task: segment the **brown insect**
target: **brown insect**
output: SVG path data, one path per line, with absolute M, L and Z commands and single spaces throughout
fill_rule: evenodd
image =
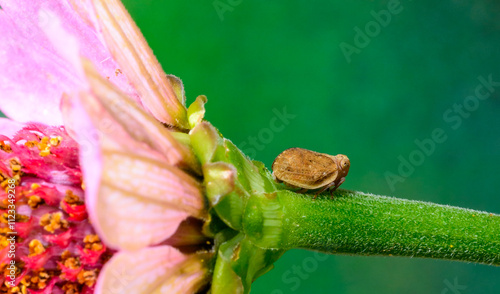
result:
M 350 167 L 350 162 L 347 156 L 341 154 L 334 156 L 316 152 L 300 148 L 290 148 L 278 155 L 274 161 L 272 167 L 274 179 L 279 183 L 283 182 L 289 186 L 297 188 L 303 188 L 297 192 L 303 192 L 314 189 L 320 189 L 313 198 L 330 187 L 330 195 L 344 182 Z

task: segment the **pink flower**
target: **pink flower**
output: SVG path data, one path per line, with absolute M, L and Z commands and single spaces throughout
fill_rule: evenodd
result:
M 183 143 L 189 130 L 202 120 L 204 107 L 187 112 L 181 81 L 165 74 L 140 32 L 120 2 L 116 0 L 50 1 L 0 1 L 0 33 L 5 40 L 0 45 L 0 98 L 2 111 L 13 120 L 0 119 L 0 170 L 3 180 L 15 179 L 16 210 L 18 218 L 15 229 L 18 233 L 16 257 L 8 259 L 7 224 L 2 224 L 4 239 L 0 240 L 1 265 L 5 270 L 13 258 L 16 264 L 16 287 L 1 288 L 9 294 L 26 287 L 32 293 L 192 293 L 207 283 L 206 253 L 199 249 L 207 240 L 201 234 L 200 219 L 206 218 L 206 206 L 199 179 L 201 168 L 190 147 Z M 177 248 L 192 248 L 193 244 L 198 249 L 188 255 Z M 3 186 L 1 200 L 8 200 L 8 186 Z

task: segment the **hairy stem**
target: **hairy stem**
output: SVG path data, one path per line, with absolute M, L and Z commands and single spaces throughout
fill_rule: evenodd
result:
M 327 195 L 323 195 L 314 200 L 312 195 L 297 194 L 287 190 L 280 190 L 270 194 L 254 195 L 245 212 L 245 231 L 259 247 L 284 249 L 297 248 L 310 249 L 335 254 L 404 256 L 455 260 L 481 263 L 500 266 L 500 215 L 419 201 L 414 201 L 341 190 L 336 192 L 333 200 Z

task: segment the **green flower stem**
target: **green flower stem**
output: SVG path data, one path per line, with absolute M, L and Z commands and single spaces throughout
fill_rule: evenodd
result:
M 214 271 L 214 275 L 212 279 L 212 285 L 211 292 L 218 294 L 227 294 L 242 293 L 242 286 L 241 279 L 233 270 L 230 263 L 225 260 L 221 258 L 218 258 L 215 265 Z
M 500 215 L 419 201 L 414 201 L 341 190 L 336 191 L 333 201 L 327 193 L 314 198 L 310 195 L 299 194 L 286 190 L 280 190 L 276 192 L 252 196 L 245 211 L 244 220 L 244 230 L 256 245 L 265 248 L 277 248 L 282 249 L 301 248 L 336 254 L 403 256 L 445 259 L 481 263 L 500 266 Z

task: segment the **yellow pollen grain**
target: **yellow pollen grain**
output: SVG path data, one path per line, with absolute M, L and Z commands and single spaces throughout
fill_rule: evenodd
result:
M 8 236 L 6 235 L 12 231 L 7 227 L 3 227 L 5 228 L 0 228 L 0 236 Z
M 75 194 L 74 194 L 72 190 L 66 190 L 64 200 L 67 203 L 71 205 L 80 205 L 84 203 L 80 200 L 80 197 Z
M 11 159 L 9 162 L 11 170 L 12 170 L 14 174 L 18 174 L 21 170 L 21 166 L 20 162 L 16 159 Z
M 36 209 L 37 208 L 42 204 L 43 204 L 43 199 L 36 195 L 34 195 L 29 197 L 28 204 L 32 209 Z
M 30 218 L 29 216 L 21 214 L 16 214 L 16 216 L 15 221 L 18 222 L 28 222 Z
M 94 234 L 89 234 L 84 237 L 84 242 L 87 243 L 91 243 L 98 242 L 100 241 L 100 237 L 99 239 L 98 235 Z
M 0 236 L 0 249 L 4 249 L 5 247 L 9 246 L 10 242 L 7 238 L 6 236 Z
M 53 276 L 43 269 L 42 268 L 39 272 L 31 277 L 30 282 L 36 285 L 38 289 L 44 289 L 47 285 L 47 281 Z
M 0 210 L 7 210 L 8 206 L 10 203 L 8 202 L 8 198 L 5 198 L 1 201 L 0 206 Z
M 44 227 L 45 230 L 49 232 L 54 233 L 55 230 L 62 228 L 66 228 L 68 227 L 68 223 L 67 221 L 63 219 L 63 216 L 61 212 L 52 213 L 52 214 L 48 213 L 43 215 L 40 220 L 40 225 Z
M 0 141 L 0 150 L 4 151 L 5 152 L 10 153 L 12 151 L 11 146 L 7 143 L 3 141 Z
M 21 171 L 21 166 L 19 165 L 16 165 L 12 166 L 12 171 L 16 173 L 20 171 Z
M 24 288 L 29 287 L 31 285 L 30 280 L 31 277 L 28 275 L 26 275 L 21 279 L 20 284 L 24 286 Z
M 19 275 L 23 269 L 22 266 L 20 269 L 20 264 L 17 262 L 16 261 L 13 265 L 14 268 L 8 269 L 6 268 L 7 264 L 2 264 L 2 267 L 0 267 L 0 274 L 3 274 L 4 276 L 11 275 L 11 270 L 15 272 L 13 273 L 17 276 L 15 277 L 19 276 Z M 1 293 L 3 293 L 4 292 L 0 292 Z
M 40 187 L 42 187 L 37 183 L 32 183 L 31 186 L 31 190 L 35 190 L 39 188 Z
M 63 138 L 59 136 L 50 138 L 46 136 L 46 137 L 41 138 L 39 142 L 37 141 L 26 141 L 25 146 L 29 148 L 37 147 L 39 151 L 39 155 L 43 157 L 47 156 L 51 154 L 50 149 L 52 147 L 58 146 L 60 143 L 62 139 Z
M 46 149 L 41 151 L 40 151 L 39 155 L 43 157 L 47 156 L 51 154 L 50 149 Z
M 71 257 L 71 252 L 70 254 L 69 250 L 65 250 L 61 255 L 61 260 L 63 261 Z
M 30 285 L 30 280 L 29 282 L 30 276 L 28 275 L 26 275 L 21 279 L 20 284 L 28 286 Z
M 46 136 L 42 138 L 39 143 L 39 147 L 44 148 L 47 146 L 50 140 L 50 138 Z
M 91 250 L 94 251 L 99 251 L 103 249 L 103 247 L 102 243 L 94 243 L 93 245 L 92 243 Z
M 6 193 L 9 188 L 9 186 L 8 188 L 9 184 L 10 184 L 8 180 L 7 179 L 3 181 L 0 183 L 0 186 L 5 189 Z
M 7 224 L 8 222 L 8 217 L 9 217 L 7 213 L 3 213 L 0 218 L 0 223 Z
M 38 142 L 34 141 L 26 141 L 24 145 L 29 148 L 32 148 L 38 145 Z
M 77 258 L 73 257 L 70 257 L 65 260 L 63 264 L 67 267 L 71 269 L 75 269 L 79 267 L 80 267 L 80 262 Z
M 29 217 L 25 215 L 20 214 L 16 214 L 15 217 L 14 221 L 17 222 L 27 222 L 28 219 L 29 221 Z M 12 219 L 10 218 L 8 213 L 3 213 L 0 217 L 0 223 L 3 223 L 8 224 L 10 219 L 12 222 Z M 0 232 L 2 232 L 1 230 Z
M 65 294 L 79 294 L 80 292 L 78 285 L 76 283 L 68 282 L 62 286 L 62 289 Z
M 62 137 L 60 136 L 56 136 L 58 137 L 54 137 L 50 138 L 50 145 L 52 145 L 54 147 L 58 146 L 61 142 L 62 141 Z
M 94 251 L 99 251 L 103 249 L 103 246 L 98 235 L 94 234 L 89 234 L 84 237 L 84 244 L 85 249 L 91 250 Z
M 115 76 L 119 76 L 117 75 L 122 74 L 122 71 L 120 69 L 116 69 L 115 72 Z
M 97 276 L 97 270 L 93 269 L 95 270 L 81 270 L 77 277 L 78 283 L 88 285 L 86 286 L 91 287 L 95 284 Z
M 44 251 L 45 253 L 45 248 L 41 242 L 37 239 L 33 239 L 29 244 L 29 256 L 36 256 L 42 254 Z
M 63 265 L 71 269 L 76 269 L 80 267 L 81 265 L 80 259 L 77 257 L 72 257 L 70 252 L 69 250 L 65 250 L 61 255 L 61 260 Z

